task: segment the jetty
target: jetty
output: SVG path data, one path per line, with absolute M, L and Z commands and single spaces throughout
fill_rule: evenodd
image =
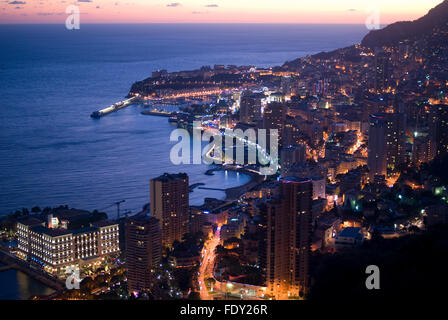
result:
M 196 183 L 189 186 L 189 192 L 193 192 L 195 188 L 200 187 L 198 186 L 206 185 L 203 183 Z
M 57 291 L 63 290 L 65 287 L 65 281 L 51 276 L 43 271 L 35 269 L 30 268 L 27 263 L 18 259 L 7 252 L 0 248 L 0 262 L 6 265 L 0 268 L 0 271 L 6 271 L 10 269 L 14 269 L 20 271 L 24 273 L 45 285 Z
M 13 269 L 17 266 L 13 265 L 7 265 L 0 267 L 0 272 L 5 271 L 12 269 Z
M 93 118 L 97 119 L 110 113 L 118 111 L 132 104 L 132 103 L 139 97 L 135 96 L 126 100 L 115 103 L 108 107 L 97 111 L 94 111 L 90 116 Z
M 219 191 L 224 191 L 224 193 L 227 189 L 218 188 L 202 187 L 198 187 L 198 189 L 206 190 Z

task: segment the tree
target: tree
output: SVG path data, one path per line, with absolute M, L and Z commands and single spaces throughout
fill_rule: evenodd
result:
M 32 213 L 36 213 L 41 212 L 41 210 L 39 206 L 34 206 L 31 210 Z

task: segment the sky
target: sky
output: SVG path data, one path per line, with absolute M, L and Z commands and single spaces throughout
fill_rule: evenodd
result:
M 71 4 L 79 7 L 81 23 L 297 23 L 364 24 L 374 8 L 378 10 L 381 24 L 389 24 L 393 22 L 407 20 L 414 20 L 427 13 L 428 10 L 442 2 L 441 0 L 302 0 L 153 0 L 0 0 L 0 24 L 21 23 L 64 23 L 68 16 L 66 10 Z

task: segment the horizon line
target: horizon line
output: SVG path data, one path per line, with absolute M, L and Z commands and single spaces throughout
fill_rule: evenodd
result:
M 130 25 L 161 24 L 171 25 L 180 24 L 195 24 L 199 25 L 206 24 L 214 24 L 218 25 L 223 24 L 258 25 L 360 25 L 358 26 L 365 25 L 364 23 L 330 23 L 310 22 L 308 23 L 294 22 L 234 22 L 86 22 L 82 25 Z M 46 23 L 38 22 L 31 22 L 9 23 L 4 23 L 0 22 L 0 25 L 64 25 L 64 23 L 58 22 L 50 22 Z M 381 24 L 381 28 L 382 27 L 386 26 L 390 24 Z

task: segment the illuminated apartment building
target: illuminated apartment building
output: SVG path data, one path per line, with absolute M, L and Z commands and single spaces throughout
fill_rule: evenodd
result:
M 372 178 L 376 175 L 382 175 L 387 176 L 388 170 L 393 171 L 397 169 L 397 166 L 405 162 L 405 158 L 406 154 L 405 149 L 405 128 L 405 115 L 401 113 L 382 113 L 380 114 L 375 114 L 370 116 L 369 123 L 368 158 L 367 162 L 370 172 L 370 177 Z
M 416 167 L 424 163 L 430 162 L 434 157 L 437 151 L 429 136 L 418 136 L 414 138 L 412 152 L 412 162 Z
M 265 99 L 265 95 L 262 93 L 253 93 L 249 91 L 245 91 L 241 97 L 240 108 L 240 122 L 252 124 L 256 124 L 258 120 L 261 120 L 263 100 Z
M 432 142 L 433 155 L 444 155 L 448 153 L 448 105 L 436 104 L 431 106 L 429 116 L 429 120 L 430 138 Z
M 150 215 L 159 220 L 162 232 L 162 246 L 171 248 L 174 241 L 182 241 L 183 235 L 189 231 L 189 182 L 188 175 L 184 173 L 174 174 L 166 173 L 158 177 L 150 180 Z
M 270 129 L 268 130 L 276 129 L 278 130 L 279 144 L 282 144 L 283 130 L 286 119 L 286 106 L 282 104 L 278 103 L 271 103 L 265 108 L 263 116 L 263 129 Z M 269 133 L 271 131 L 268 131 L 268 135 Z
M 161 238 L 161 232 L 159 222 L 156 218 L 144 215 L 137 215 L 126 220 L 126 259 L 128 286 L 129 292 L 146 292 L 152 290 L 153 278 L 153 272 L 161 260 L 162 253 L 161 248 L 162 243 Z
M 386 54 L 382 53 L 379 53 L 375 55 L 374 64 L 375 62 L 374 79 L 374 86 L 376 91 L 381 91 L 387 88 L 388 84 L 389 85 L 391 69 L 390 71 L 390 59 Z
M 18 251 L 16 256 L 30 263 L 31 266 L 41 268 L 48 273 L 62 277 L 64 276 L 68 268 L 82 267 L 91 264 L 98 265 L 103 259 L 106 256 L 119 253 L 119 228 L 118 224 L 107 221 L 102 221 L 95 223 L 86 228 L 73 230 L 62 228 L 51 223 L 55 220 L 50 216 L 48 224 L 38 219 L 30 218 L 18 221 L 16 226 L 17 230 Z
M 271 201 L 267 204 L 267 252 L 266 256 L 267 284 L 267 294 L 272 296 L 276 299 L 301 298 L 305 295 L 309 287 L 309 260 L 311 240 L 312 200 L 313 185 L 311 180 L 292 178 L 285 178 L 281 180 L 281 194 L 279 198 Z

